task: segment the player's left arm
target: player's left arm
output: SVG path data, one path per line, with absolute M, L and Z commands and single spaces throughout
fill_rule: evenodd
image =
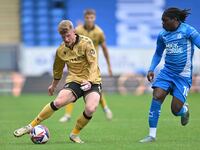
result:
M 194 44 L 200 49 L 200 34 L 195 28 L 191 27 L 188 29 L 188 31 L 189 37 Z
M 106 43 L 104 32 L 102 31 L 99 35 L 99 43 L 103 51 L 104 56 L 106 60 L 108 68 L 109 76 L 110 76 L 114 75 L 112 74 L 112 70 L 110 60 L 108 49 Z
M 107 46 L 106 47 L 106 43 L 105 40 L 102 44 L 101 42 L 101 45 L 103 52 L 105 58 L 107 63 L 109 75 L 112 76 L 113 74 L 112 75 L 112 70 L 111 66 L 110 59 Z

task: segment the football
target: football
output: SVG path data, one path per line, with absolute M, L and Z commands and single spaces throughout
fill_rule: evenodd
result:
M 31 130 L 30 135 L 31 141 L 35 144 L 44 144 L 49 140 L 50 136 L 50 134 L 48 128 L 43 125 L 38 125 L 36 126 Z

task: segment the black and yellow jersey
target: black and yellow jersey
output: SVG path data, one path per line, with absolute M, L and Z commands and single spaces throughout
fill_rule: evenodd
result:
M 90 81 L 95 84 L 97 84 L 101 83 L 101 79 L 100 72 L 98 65 L 97 57 L 97 53 L 94 47 L 93 43 L 90 38 L 81 35 L 77 35 L 76 40 L 76 42 L 72 49 L 69 48 L 65 46 L 64 41 L 57 49 L 54 63 L 53 68 L 53 75 L 54 79 L 61 79 L 65 65 L 66 64 L 68 70 L 68 74 L 66 78 L 66 83 L 72 82 L 73 81 L 78 83 L 82 83 L 84 80 L 89 81 Z
M 93 42 L 94 46 L 97 51 L 98 54 L 98 49 L 99 45 L 105 41 L 105 36 L 103 30 L 97 25 L 95 25 L 92 29 L 88 30 L 84 25 L 80 25 L 75 28 L 77 29 L 75 29 L 77 34 L 82 35 L 83 35 L 90 38 Z

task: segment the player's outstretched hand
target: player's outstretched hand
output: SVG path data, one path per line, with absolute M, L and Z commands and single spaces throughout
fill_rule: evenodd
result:
M 152 82 L 154 78 L 154 72 L 153 71 L 149 71 L 147 75 L 147 78 L 149 82 Z
M 54 94 L 55 87 L 53 87 L 52 83 L 48 88 L 48 95 L 51 96 Z

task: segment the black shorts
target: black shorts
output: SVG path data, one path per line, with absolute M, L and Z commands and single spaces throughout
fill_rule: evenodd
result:
M 70 83 L 66 83 L 63 88 L 63 89 L 67 89 L 72 91 L 76 98 L 76 99 L 75 101 L 82 96 L 84 97 L 88 94 L 92 92 L 97 92 L 100 96 L 101 94 L 102 88 L 101 84 L 92 84 L 92 86 L 90 90 L 86 91 L 83 91 L 80 87 L 82 86 L 78 83 L 74 82 L 68 82 Z

